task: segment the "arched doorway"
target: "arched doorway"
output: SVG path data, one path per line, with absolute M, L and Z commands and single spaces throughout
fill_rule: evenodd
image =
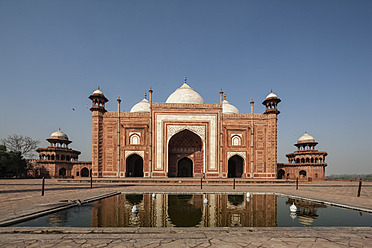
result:
M 143 200 L 143 195 L 139 194 L 129 194 L 125 195 L 126 200 L 132 205 L 139 205 Z
M 169 221 L 177 227 L 194 227 L 200 224 L 202 220 L 202 205 L 197 203 L 202 203 L 202 195 L 168 195 L 168 215 Z
M 277 179 L 284 179 L 285 173 L 286 172 L 282 169 L 280 169 L 277 174 Z
M 241 178 L 243 173 L 244 159 L 238 155 L 233 155 L 228 161 L 228 177 L 231 178 Z
M 305 177 L 306 179 L 306 171 L 305 170 L 301 170 L 299 173 L 299 177 L 304 179 Z
M 177 168 L 177 177 L 193 177 L 193 164 L 192 160 L 186 157 L 184 157 L 178 161 Z
M 133 154 L 129 156 L 128 157 L 126 160 L 126 177 L 143 177 L 143 161 L 142 157 L 136 154 Z
M 203 143 L 200 137 L 196 134 L 188 130 L 184 130 L 174 135 L 169 141 L 168 146 L 168 177 L 187 176 L 191 177 L 195 176 L 202 175 L 203 171 Z
M 60 170 L 59 168 L 59 177 L 64 177 L 62 178 L 66 177 L 66 169 L 65 168 L 61 168 Z
M 89 171 L 85 166 L 82 170 L 81 168 L 81 174 L 80 172 L 81 176 L 82 177 L 89 177 Z
M 243 203 L 244 201 L 244 196 L 242 195 L 230 195 L 229 193 L 228 197 L 228 201 L 231 202 L 229 203 L 235 206 L 237 206 Z

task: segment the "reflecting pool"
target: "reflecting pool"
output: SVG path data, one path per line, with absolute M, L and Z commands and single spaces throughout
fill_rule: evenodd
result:
M 77 227 L 273 227 L 314 226 L 372 226 L 372 214 L 339 208 L 313 202 L 283 197 L 271 194 L 254 194 L 248 197 L 244 194 L 229 195 L 225 194 L 182 194 L 178 195 L 168 194 L 156 194 L 156 198 L 150 194 L 122 194 L 65 210 L 15 225 L 13 226 L 54 226 Z M 297 213 L 290 213 L 289 208 L 294 203 L 297 207 Z M 135 204 L 138 208 L 138 212 L 133 213 L 132 209 Z M 207 199 L 208 203 L 203 202 Z

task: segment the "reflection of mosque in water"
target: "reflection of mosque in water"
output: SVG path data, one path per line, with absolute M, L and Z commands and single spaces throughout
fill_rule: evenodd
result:
M 232 226 L 249 227 L 276 227 L 276 218 L 277 200 L 275 195 L 253 195 L 249 198 L 244 195 L 222 195 L 218 194 L 180 195 L 175 195 L 157 194 L 156 198 L 152 198 L 151 194 L 137 195 L 126 195 L 122 194 L 115 197 L 107 198 L 92 208 L 92 226 L 97 227 L 109 226 L 112 227 L 138 227 L 136 226 L 151 227 L 193 226 L 202 227 L 228 227 Z M 136 214 L 131 211 L 133 205 L 137 205 L 140 211 Z M 202 203 L 206 197 L 208 200 L 208 204 Z
M 326 205 L 313 202 L 296 199 L 290 198 L 288 198 L 287 202 L 286 200 L 286 205 L 292 205 L 293 202 L 296 206 L 297 210 L 296 214 L 290 216 L 293 218 L 297 217 L 300 223 L 306 226 L 308 226 L 312 225 L 313 221 L 318 218 L 317 210 L 320 208 L 324 208 L 328 207 Z

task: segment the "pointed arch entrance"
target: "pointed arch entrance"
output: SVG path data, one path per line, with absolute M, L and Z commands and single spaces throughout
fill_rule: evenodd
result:
M 126 177 L 143 177 L 143 161 L 142 157 L 136 154 L 131 154 L 133 155 L 128 156 L 126 160 Z
M 284 179 L 285 177 L 285 171 L 282 169 L 280 169 L 277 174 L 277 179 Z
M 89 170 L 85 167 L 83 168 L 82 168 L 80 173 L 81 175 L 81 177 L 89 177 Z
M 178 177 L 183 176 L 191 177 L 203 174 L 203 143 L 200 137 L 196 134 L 188 130 L 184 130 L 174 135 L 169 141 L 168 146 L 168 177 Z
M 228 177 L 231 178 L 241 178 L 243 173 L 244 161 L 244 160 L 241 156 L 237 155 L 233 155 L 228 161 Z
M 59 177 L 65 178 L 67 173 L 66 169 L 62 167 L 62 168 L 59 169 Z
M 306 171 L 305 170 L 301 170 L 299 173 L 299 178 L 301 179 L 305 179 L 307 175 Z

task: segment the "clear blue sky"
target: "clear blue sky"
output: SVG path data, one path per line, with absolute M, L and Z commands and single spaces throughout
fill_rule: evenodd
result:
M 116 111 L 116 99 L 120 94 L 123 109 L 127 111 L 142 98 L 151 86 L 154 91 L 154 101 L 163 103 L 171 93 L 182 84 L 185 74 L 189 83 L 204 99 L 206 103 L 218 103 L 221 87 L 226 92 L 228 100 L 243 113 L 249 113 L 251 97 L 255 102 L 255 113 L 264 113 L 264 107 L 261 103 L 271 89 L 281 98 L 278 131 L 278 162 L 287 162 L 285 155 L 295 150 L 294 143 L 306 131 L 319 142 L 317 148 L 328 152 L 326 174 L 353 173 L 372 173 L 372 1 L 368 0 L 212 0 L 126 1 L 62 0 L 58 1 L 0 0 L 0 89 L 1 105 L 0 138 L 5 138 L 9 134 L 22 134 L 41 141 L 40 146 L 47 146 L 46 138 L 60 127 L 73 142 L 70 147 L 82 151 L 81 160 L 91 160 L 91 113 L 85 106 L 91 106 L 88 96 L 99 86 L 109 100 L 107 110 Z

